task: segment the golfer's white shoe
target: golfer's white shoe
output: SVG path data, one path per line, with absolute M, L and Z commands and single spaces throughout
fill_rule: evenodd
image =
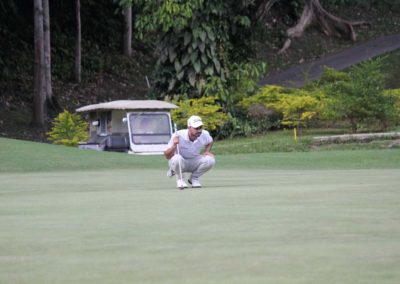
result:
M 177 188 L 179 189 L 183 189 L 188 187 L 187 184 L 182 180 L 184 179 L 177 179 Z
M 197 178 L 193 178 L 191 176 L 188 180 L 189 184 L 191 184 L 192 188 L 201 188 L 202 186 Z

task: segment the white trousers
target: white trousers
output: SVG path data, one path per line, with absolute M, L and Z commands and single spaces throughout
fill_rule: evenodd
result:
M 179 162 L 180 162 L 182 173 L 191 173 L 193 178 L 197 179 L 198 178 L 212 168 L 215 163 L 215 158 L 211 156 L 207 155 L 203 155 L 195 158 L 189 159 L 185 159 L 180 155 L 176 154 L 168 161 L 170 169 L 174 171 L 178 179 L 182 178 L 180 175 Z

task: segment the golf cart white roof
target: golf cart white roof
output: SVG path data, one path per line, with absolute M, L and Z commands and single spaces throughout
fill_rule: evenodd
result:
M 166 110 L 178 108 L 176 105 L 164 101 L 152 100 L 119 100 L 115 101 L 89 105 L 76 109 L 77 112 L 87 112 L 101 110 Z

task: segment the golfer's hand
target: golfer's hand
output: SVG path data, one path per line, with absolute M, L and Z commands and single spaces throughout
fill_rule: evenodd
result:
M 214 154 L 210 152 L 206 151 L 206 153 L 205 151 L 203 155 L 205 156 L 209 156 L 214 157 Z
M 174 135 L 174 137 L 173 142 L 175 146 L 179 144 L 179 136 L 178 135 Z

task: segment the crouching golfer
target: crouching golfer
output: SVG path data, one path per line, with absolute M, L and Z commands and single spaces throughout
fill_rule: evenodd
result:
M 187 122 L 187 129 L 177 131 L 171 138 L 166 150 L 164 152 L 165 157 L 169 160 L 169 169 L 167 176 L 171 176 L 176 175 L 177 187 L 180 189 L 186 188 L 187 184 L 185 183 L 183 173 L 191 173 L 188 182 L 194 188 L 201 188 L 199 177 L 212 168 L 215 163 L 214 155 L 210 152 L 213 144 L 213 140 L 208 131 L 202 129 L 203 125 L 202 119 L 198 116 L 191 116 Z M 204 149 L 203 155 L 200 152 Z

